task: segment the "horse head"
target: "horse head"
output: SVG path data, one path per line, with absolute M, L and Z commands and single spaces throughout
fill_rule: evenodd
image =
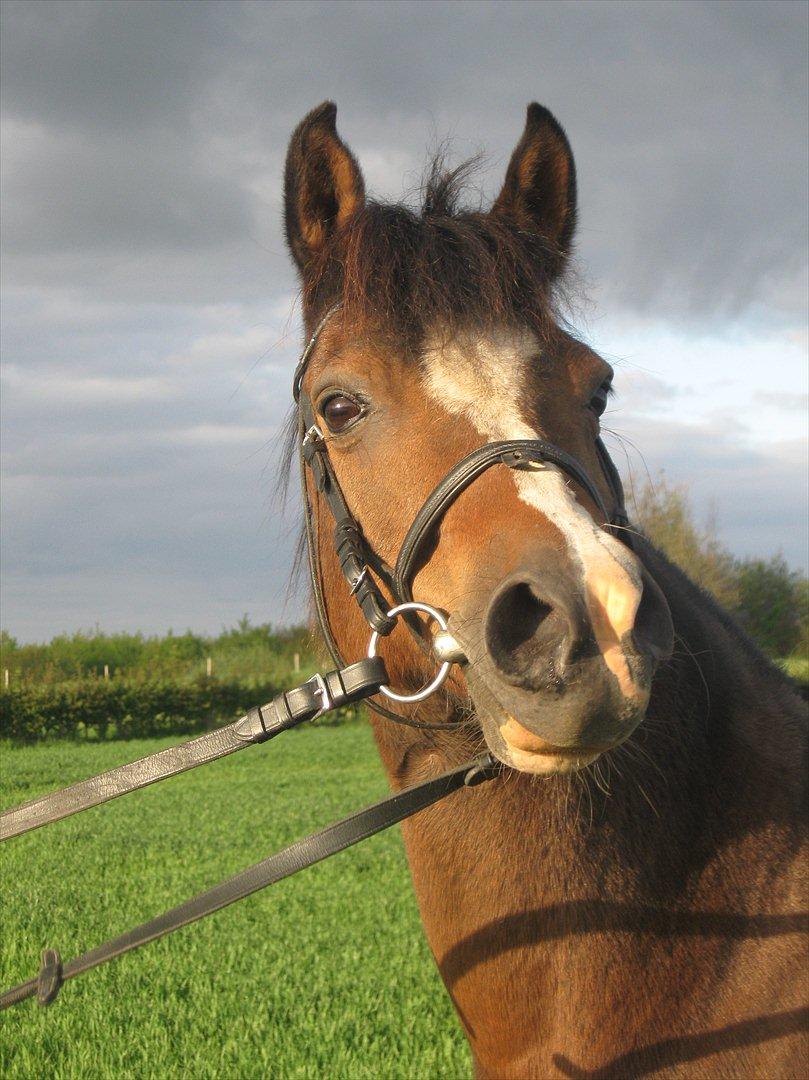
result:
M 327 102 L 305 117 L 291 139 L 285 172 L 285 220 L 288 243 L 302 279 L 304 318 L 310 330 L 330 311 L 307 360 L 302 389 L 340 488 L 361 530 L 369 567 L 383 596 L 391 594 L 397 557 L 414 518 L 454 466 L 485 445 L 512 441 L 550 444 L 557 457 L 528 457 L 518 469 L 498 463 L 458 490 L 420 548 L 407 586 L 412 597 L 444 611 L 464 659 L 440 703 L 422 707 L 421 717 L 452 720 L 472 710 L 490 749 L 503 763 L 525 772 L 548 774 L 575 770 L 626 739 L 645 715 L 656 665 L 671 652 L 673 632 L 667 604 L 620 525 L 621 484 L 599 441 L 599 419 L 611 390 L 612 370 L 602 358 L 567 332 L 556 302 L 569 260 L 577 215 L 574 159 L 562 128 L 547 110 L 533 103 L 498 197 L 487 211 L 457 208 L 460 175 L 434 167 L 419 210 L 367 199 L 359 164 L 336 132 L 336 107 Z M 309 499 L 316 522 L 317 572 L 322 580 L 323 614 L 344 655 L 362 654 L 368 628 L 347 600 L 322 496 L 310 479 Z M 413 689 L 425 681 L 425 658 L 410 634 L 397 630 L 384 650 L 392 683 Z M 419 634 L 429 642 L 430 626 L 414 621 Z

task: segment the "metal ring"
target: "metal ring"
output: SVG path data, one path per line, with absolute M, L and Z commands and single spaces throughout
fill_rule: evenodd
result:
M 424 700 L 437 690 L 444 682 L 452 665 L 450 661 L 444 661 L 441 665 L 434 679 L 428 684 L 415 694 L 407 695 L 398 694 L 386 686 L 380 686 L 380 692 L 391 700 L 401 703 L 415 703 Z M 423 612 L 436 621 L 442 631 L 448 631 L 448 623 L 443 614 L 429 605 L 419 602 L 406 602 L 395 607 L 387 612 L 388 617 L 392 618 L 405 611 L 411 610 Z M 373 631 L 370 638 L 367 653 L 368 659 L 377 656 L 377 646 L 380 635 L 377 631 Z

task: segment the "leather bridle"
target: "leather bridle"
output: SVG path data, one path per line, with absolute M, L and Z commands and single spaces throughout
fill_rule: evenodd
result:
M 301 356 L 293 378 L 293 395 L 298 411 L 298 436 L 308 564 L 319 625 L 335 665 L 345 665 L 329 620 L 325 602 L 315 517 L 306 482 L 306 469 L 311 472 L 315 490 L 322 495 L 335 522 L 334 544 L 343 576 L 375 638 L 389 635 L 397 624 L 399 607 L 422 652 L 432 653 L 410 611 L 414 606 L 435 616 L 434 608 L 413 601 L 412 584 L 416 573 L 435 541 L 444 515 L 459 495 L 495 464 L 512 469 L 527 469 L 538 463 L 557 467 L 586 492 L 610 531 L 626 545 L 632 547 L 621 479 L 600 437 L 596 437 L 596 450 L 615 505 L 610 515 L 598 489 L 580 463 L 571 454 L 542 439 L 495 441 L 480 447 L 454 465 L 426 499 L 405 535 L 394 566 L 390 567 L 370 546 L 348 505 L 329 456 L 327 442 L 319 426 L 312 401 L 303 388 L 303 380 L 321 333 L 342 306 L 340 302 L 330 308 L 317 324 Z M 409 719 L 369 698 L 366 703 L 379 713 L 396 722 L 419 728 L 448 728 L 449 723 L 430 724 Z M 396 603 L 392 610 L 370 571 L 371 567 L 388 588 Z M 394 695 L 387 686 L 381 691 L 396 701 L 422 700 L 422 695 Z

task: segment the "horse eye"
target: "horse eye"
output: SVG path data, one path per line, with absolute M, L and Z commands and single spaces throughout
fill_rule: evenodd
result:
M 608 379 L 601 385 L 596 393 L 590 401 L 588 406 L 593 413 L 598 417 L 602 415 L 606 409 L 611 388 L 611 379 Z
M 328 399 L 321 407 L 322 414 L 331 432 L 339 433 L 362 414 L 362 407 L 354 400 L 344 395 L 336 394 Z

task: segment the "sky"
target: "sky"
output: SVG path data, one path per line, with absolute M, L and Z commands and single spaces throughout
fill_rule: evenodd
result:
M 783 554 L 794 567 L 807 567 L 807 13 L 804 2 L 395 2 L 287 3 L 9 0 L 2 6 L 2 626 L 22 641 L 80 629 L 216 632 L 246 614 L 255 622 L 290 623 L 303 617 L 306 593 L 288 587 L 299 518 L 294 498 L 283 514 L 273 494 L 279 471 L 279 433 L 289 406 L 291 370 L 301 343 L 296 280 L 281 237 L 281 175 L 288 136 L 305 112 L 328 97 L 338 103 L 338 128 L 359 159 L 372 194 L 393 200 L 417 188 L 427 153 L 448 139 L 454 160 L 485 152 L 478 183 L 484 198 L 494 198 L 532 99 L 549 106 L 566 129 L 576 157 L 579 182 L 576 329 L 615 366 L 617 394 L 605 418 L 617 464 L 636 483 L 661 476 L 686 487 L 699 522 L 711 521 L 721 541 L 738 556 Z

